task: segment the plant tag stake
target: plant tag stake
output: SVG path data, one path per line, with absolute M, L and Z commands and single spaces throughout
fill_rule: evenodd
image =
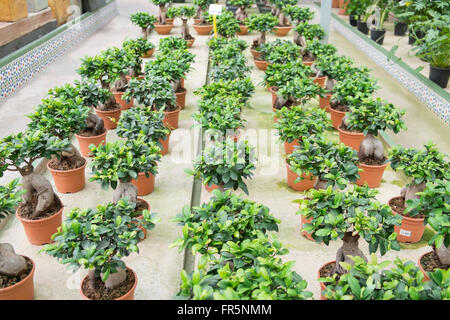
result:
M 215 4 L 211 4 L 209 8 L 209 14 L 212 15 L 213 15 L 213 21 L 215 38 L 217 38 L 217 29 L 216 16 L 221 14 L 222 12 L 222 5 Z

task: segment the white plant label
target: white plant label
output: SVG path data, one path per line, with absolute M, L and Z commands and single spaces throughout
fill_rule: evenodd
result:
M 400 229 L 400 235 L 408 237 L 412 236 L 411 235 L 411 231 L 407 231 L 407 230 Z
M 209 7 L 209 14 L 212 15 L 221 15 L 222 11 L 222 7 L 224 6 L 217 4 L 211 4 Z

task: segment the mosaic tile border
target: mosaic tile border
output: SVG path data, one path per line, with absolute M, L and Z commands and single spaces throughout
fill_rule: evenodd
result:
M 110 21 L 117 13 L 117 1 L 113 1 L 86 18 L 68 26 L 66 30 L 62 31 L 52 38 L 27 52 L 4 66 L 0 68 L 0 103 L 18 89 L 27 83 L 47 67 L 50 63 L 102 27 Z
M 436 114 L 445 124 L 450 125 L 450 102 L 417 78 L 417 76 L 413 75 L 397 63 L 388 60 L 385 54 L 380 51 L 380 50 L 363 39 L 347 26 L 337 19 L 332 15 L 332 20 L 331 22 L 334 29 L 357 47 L 376 63 L 384 69 L 402 85 L 412 93 L 424 104 Z

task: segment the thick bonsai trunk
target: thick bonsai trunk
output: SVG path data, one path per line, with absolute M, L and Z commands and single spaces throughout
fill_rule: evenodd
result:
M 450 267 L 450 246 L 446 247 L 445 246 L 443 243 L 440 248 L 435 249 L 435 253 L 436 253 L 438 257 L 440 262 L 445 266 Z
M 294 33 L 294 37 L 293 42 L 298 45 L 301 46 L 302 46 L 302 37 L 296 30 Z
M 138 193 L 137 187 L 131 183 L 131 180 L 127 182 L 124 182 L 120 181 L 117 188 L 114 193 L 113 196 L 113 203 L 117 203 L 120 199 L 127 198 L 129 202 L 137 203 L 137 199 Z
M 194 18 L 197 19 L 202 19 L 202 15 L 203 11 L 201 8 L 202 7 L 197 7 L 196 12 L 196 14 Z
M 72 144 L 70 144 L 70 150 L 66 151 L 63 151 L 61 154 L 60 159 L 59 159 L 55 157 L 52 159 L 55 161 L 56 165 L 60 165 L 62 163 L 68 163 L 69 167 L 72 168 L 77 168 L 81 167 L 84 163 L 84 161 L 81 155 L 81 154 L 76 147 Z
M 115 82 L 114 88 L 116 92 L 121 92 L 125 90 L 127 84 L 126 75 L 125 73 L 121 73 L 120 75 L 120 79 L 119 80 Z
M 279 26 L 285 26 L 289 25 L 289 21 L 287 17 L 286 17 L 282 11 L 283 10 L 279 10 L 278 18 L 279 22 Z
M 182 38 L 186 40 L 191 40 L 193 37 L 190 35 L 188 23 L 188 19 L 182 19 L 182 23 L 181 34 Z
M 167 10 L 165 6 L 166 5 L 160 5 L 159 7 L 160 11 L 159 13 L 158 20 L 159 24 L 166 24 L 166 10 Z
M 406 203 L 407 200 L 414 199 L 418 199 L 421 197 L 416 193 L 424 191 L 425 187 L 426 187 L 426 183 L 416 184 L 413 181 L 409 186 L 402 188 L 401 193 L 401 197 L 403 197 Z
M 379 140 L 375 138 L 373 134 L 367 134 L 367 135 L 361 143 L 360 145 L 358 154 L 360 162 L 364 162 L 368 159 L 373 159 L 381 161 L 384 159 L 384 149 L 383 144 Z
M 172 86 L 174 90 L 174 92 L 178 92 L 181 91 L 182 87 L 181 83 L 181 79 L 177 79 L 179 80 L 175 80 L 172 82 Z
M 327 181 L 325 180 L 320 179 L 320 176 L 316 181 L 314 187 L 317 190 L 322 190 L 320 189 L 324 190 L 328 187 L 325 186 L 327 185 Z
M 117 268 L 117 272 L 115 273 L 111 273 L 108 277 L 106 281 L 104 283 L 106 288 L 111 289 L 117 288 L 118 287 L 124 283 L 126 279 L 126 269 L 121 268 Z M 100 275 L 103 276 L 103 274 Z
M 147 40 L 148 38 L 148 33 L 147 28 L 142 28 L 141 31 L 142 31 L 142 35 L 143 39 Z
M 239 21 L 242 25 L 247 17 L 246 9 L 245 6 L 240 6 L 236 11 L 235 18 Z
M 328 77 L 326 81 L 325 88 L 326 90 L 331 91 L 333 90 L 335 83 L 335 81 L 333 79 L 329 78 Z
M 24 203 L 30 206 L 35 192 L 38 197 L 38 202 L 35 210 L 32 214 L 32 218 L 36 218 L 41 214 L 45 212 L 50 208 L 54 201 L 54 192 L 50 182 L 47 179 L 40 175 L 34 174 L 32 168 L 28 167 L 25 172 L 21 171 L 22 177 L 22 184 L 21 189 L 27 191 L 23 196 Z
M 95 136 L 102 134 L 104 131 L 104 123 L 103 119 L 102 119 L 93 112 L 91 110 L 87 119 L 86 122 L 87 129 L 92 131 L 92 134 Z
M 19 276 L 26 271 L 27 267 L 26 259 L 22 256 L 16 254 L 12 245 L 8 243 L 0 243 L 0 274 L 13 277 Z
M 347 272 L 340 264 L 340 262 L 345 262 L 351 265 L 355 264 L 354 263 L 350 256 L 358 256 L 362 258 L 367 262 L 367 259 L 363 252 L 359 249 L 358 245 L 359 235 L 352 236 L 352 232 L 346 232 L 343 238 L 343 243 L 342 247 L 338 251 L 336 257 L 336 264 L 332 274 L 336 273 L 342 275 Z
M 274 106 L 275 109 L 281 109 L 289 100 L 290 99 L 286 99 L 277 95 L 277 96 Z

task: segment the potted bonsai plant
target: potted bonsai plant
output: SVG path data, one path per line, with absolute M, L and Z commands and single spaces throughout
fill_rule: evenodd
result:
M 236 97 L 240 99 L 242 103 L 247 103 L 254 93 L 255 87 L 249 76 L 245 78 L 239 78 L 232 80 L 225 80 L 221 79 L 204 86 L 194 91 L 194 94 L 202 100 L 206 100 L 213 99 L 220 96 L 224 98 L 230 96 Z
M 276 27 L 274 29 L 276 35 L 279 36 L 286 36 L 292 28 L 293 27 L 284 11 L 285 8 L 290 5 L 293 6 L 297 5 L 297 1 L 295 0 L 271 0 L 271 2 L 274 6 L 274 9 L 272 13 L 278 18 L 278 23 Z
M 419 241 L 422 237 L 425 227 L 425 220 L 423 214 L 416 211 L 412 211 L 412 216 L 410 216 L 407 210 L 409 200 L 421 197 L 418 193 L 424 191 L 427 183 L 432 183 L 438 180 L 449 180 L 449 162 L 446 160 L 447 156 L 441 153 L 433 143 L 430 142 L 424 145 L 424 149 L 420 150 L 398 146 L 394 146 L 389 152 L 389 159 L 391 163 L 391 168 L 395 171 L 401 170 L 406 176 L 412 180 L 408 185 L 401 190 L 401 195 L 390 199 L 388 203 L 396 214 L 403 216 L 403 221 L 401 226 L 397 228 L 398 238 L 399 242 L 407 242 L 414 243 Z
M 276 102 L 275 100 L 274 109 L 280 109 L 285 106 L 289 108 L 296 105 L 304 105 L 311 99 L 318 95 L 322 96 L 326 95 L 324 89 L 314 83 L 313 79 L 309 78 L 295 78 L 292 82 L 286 83 L 282 86 L 278 88 Z
M 272 32 L 273 28 L 278 24 L 278 19 L 269 13 L 265 13 L 267 14 L 253 15 L 249 17 L 244 21 L 250 32 L 255 31 L 260 32 L 260 37 L 254 40 L 252 45 L 250 49 L 252 54 L 255 58 L 260 55 L 256 49 L 261 45 L 266 43 L 266 37 L 267 33 Z
M 194 0 L 193 2 L 197 7 L 197 15 L 194 19 L 195 23 L 194 23 L 193 27 L 199 35 L 209 35 L 213 28 L 213 16 L 210 16 L 207 10 L 209 8 L 210 4 L 217 3 L 217 0 Z
M 142 58 L 150 58 L 153 54 L 155 50 L 155 45 L 151 41 L 140 38 L 135 39 L 128 39 L 124 41 L 122 46 L 126 52 L 134 58 L 135 62 L 131 69 L 129 73 L 131 77 L 136 77 L 142 74 L 141 65 L 142 67 Z
M 219 35 L 224 38 L 228 38 L 235 37 L 236 33 L 240 31 L 239 21 L 237 20 L 232 12 L 224 9 L 220 15 L 216 17 L 217 31 L 218 35 Z
M 166 5 L 170 3 L 172 1 L 168 0 L 151 0 L 153 4 L 159 7 L 159 12 L 157 20 L 157 23 L 154 23 L 154 27 L 157 33 L 161 35 L 165 35 L 170 33 L 170 32 L 173 27 L 173 23 L 168 23 L 166 20 L 166 14 L 167 10 Z
M 187 56 L 191 56 L 192 54 L 184 51 L 188 49 L 187 41 L 182 38 L 173 36 L 166 36 L 168 37 L 161 38 L 159 41 L 158 50 L 161 55 L 170 55 L 174 51 L 182 50 L 186 55 Z
M 189 31 L 189 27 L 187 23 L 190 18 L 194 17 L 195 13 L 195 8 L 191 6 L 182 6 L 178 7 L 174 7 L 169 9 L 170 10 L 174 10 L 174 11 L 172 15 L 181 19 L 182 20 L 181 35 L 182 38 L 187 41 L 188 48 L 192 46 L 195 40 L 195 38 L 191 36 Z
M 154 29 L 154 24 L 157 20 L 157 18 L 150 14 L 146 12 L 138 12 L 133 14 L 130 17 L 132 23 L 137 26 L 141 28 L 142 33 L 142 37 L 145 41 L 146 40 L 148 39 L 149 31 Z
M 60 199 L 54 192 L 50 182 L 44 177 L 34 172 L 35 161 L 43 157 L 48 159 L 70 149 L 70 142 L 67 140 L 60 140 L 55 136 L 51 136 L 40 131 L 26 131 L 17 134 L 8 136 L 0 141 L 0 176 L 3 176 L 5 171 L 12 171 L 19 172 L 22 177 L 20 190 L 26 191 L 23 195 L 23 201 L 16 210 L 16 215 L 22 223 L 29 242 L 34 245 L 40 245 L 51 242 L 51 236 L 61 224 L 62 218 L 63 205 Z
M 325 32 L 323 28 L 320 24 L 310 24 L 307 22 L 302 22 L 297 25 L 294 30 L 295 30 L 294 43 L 304 48 L 307 46 L 308 41 L 318 40 L 322 40 L 325 36 Z
M 381 132 L 388 129 L 396 133 L 403 129 L 406 129 L 405 122 L 400 118 L 407 112 L 399 110 L 390 103 L 377 98 L 378 99 L 363 99 L 355 105 L 350 106 L 350 111 L 343 119 L 342 123 L 338 129 L 340 136 L 340 141 L 358 151 L 359 162 L 359 166 L 362 170 L 360 174 L 361 179 L 356 183 L 359 185 L 367 184 L 370 188 L 377 188 L 381 183 L 383 172 L 389 163 L 384 151 L 383 143 L 375 137 Z
M 411 217 L 420 214 L 424 216 L 424 224 L 430 225 L 436 232 L 429 241 L 433 250 L 424 254 L 419 258 L 418 265 L 424 273 L 426 281 L 431 278 L 426 274 L 438 268 L 448 270 L 450 263 L 450 223 L 449 219 L 450 215 L 450 180 L 435 180 L 437 181 L 427 183 L 425 189 L 421 192 L 416 193 L 419 197 L 412 198 L 407 201 L 407 208 L 405 212 Z
M 319 133 L 302 139 L 299 148 L 294 149 L 292 153 L 288 155 L 286 160 L 288 172 L 288 185 L 295 190 L 300 191 L 304 191 L 312 188 L 319 189 L 324 189 L 330 186 L 334 188 L 344 189 L 349 182 L 355 182 L 359 178 L 357 165 L 358 161 L 356 152 L 343 144 L 339 144 L 326 140 L 324 136 Z
M 233 6 L 237 6 L 238 7 L 235 13 L 235 16 L 238 21 L 240 29 L 240 31 L 236 34 L 240 35 L 244 35 L 248 34 L 248 27 L 245 22 L 248 16 L 246 10 L 246 9 L 251 7 L 254 2 L 253 0 L 228 0 L 228 3 Z
M 195 24 L 202 23 L 202 19 L 204 24 L 204 18 L 203 14 L 207 11 L 211 3 L 212 4 L 217 3 L 217 0 L 193 0 L 193 3 L 196 9 L 196 14 L 194 18 L 194 22 Z
M 247 61 L 245 57 L 241 54 L 231 59 L 227 59 L 220 62 L 221 64 L 213 65 L 210 71 L 210 77 L 214 82 L 222 80 L 227 81 L 235 79 L 243 79 L 247 77 L 251 69 L 250 67 L 246 65 Z
M 144 79 L 133 79 L 128 83 L 128 87 L 123 97 L 127 102 L 134 98 L 139 104 L 150 108 L 154 111 L 163 110 L 165 115 L 164 121 L 165 125 L 172 129 L 178 128 L 179 113 L 181 109 L 176 103 L 176 96 L 173 87 L 169 81 L 163 78 L 151 76 L 148 76 Z
M 138 139 L 122 141 L 122 140 L 117 141 L 96 147 L 92 145 L 91 150 L 94 156 L 90 165 L 92 169 L 93 174 L 89 181 L 98 181 L 103 189 L 107 190 L 110 186 L 115 191 L 113 197 L 115 203 L 121 198 L 128 197 L 129 201 L 137 203 L 137 196 L 150 194 L 154 190 L 155 178 L 157 171 L 157 163 L 161 158 L 161 150 L 155 143 L 146 141 L 141 135 Z
M 69 212 L 62 226 L 53 237 L 55 243 L 47 245 L 41 250 L 49 255 L 58 259 L 63 264 L 67 264 L 72 270 L 78 270 L 81 266 L 90 271 L 84 278 L 81 284 L 80 293 L 85 300 L 133 300 L 138 280 L 136 273 L 126 265 L 122 259 L 134 252 L 139 254 L 138 243 L 142 237 L 142 232 L 140 228 L 151 229 L 155 227 L 154 220 L 148 210 L 143 210 L 141 219 L 135 218 L 136 204 L 121 198 L 117 203 L 109 203 L 105 205 L 100 205 L 95 209 L 85 209 L 75 208 Z
M 301 58 L 300 47 L 290 41 L 278 39 L 271 43 L 267 43 L 263 46 L 268 46 L 264 51 L 258 50 L 262 54 L 254 60 L 265 60 L 270 64 L 274 63 L 278 63 L 283 64 L 289 61 L 294 61 Z
M 33 113 L 27 116 L 31 119 L 31 123 L 27 126 L 33 131 L 39 130 L 44 133 L 56 137 L 60 140 L 70 139 L 73 134 L 81 132 L 86 129 L 86 121 L 91 108 L 84 105 L 81 98 L 74 100 L 69 100 L 52 97 L 43 99 L 41 104 L 36 107 Z M 52 160 L 48 162 L 47 167 L 52 174 L 57 190 L 62 193 L 74 193 L 82 190 L 85 186 L 85 170 L 87 163 L 75 146 L 70 145 L 70 149 L 62 151 L 59 155 L 55 155 Z
M 164 155 L 168 153 L 168 149 L 170 134 L 170 129 L 165 126 L 163 120 L 165 114 L 161 111 L 154 111 L 147 107 L 137 107 L 132 109 L 131 109 L 124 112 L 118 124 L 117 131 L 117 135 L 122 138 L 134 140 L 142 136 L 145 142 L 151 142 L 157 144 L 161 150 L 161 154 Z
M 194 160 L 194 170 L 189 169 L 185 169 L 186 173 L 202 180 L 206 190 L 210 192 L 215 189 L 223 190 L 230 189 L 236 190 L 240 188 L 248 195 L 248 190 L 246 185 L 244 179 L 252 178 L 252 172 L 255 168 L 254 163 L 256 160 L 255 150 L 249 145 L 247 141 L 242 141 L 236 142 L 229 138 L 223 141 L 217 141 L 212 145 L 206 148 L 199 157 Z
M 336 53 L 337 51 L 336 47 L 331 44 L 324 44 L 320 41 L 316 39 L 315 40 L 309 41 L 306 42 L 306 46 L 302 47 L 301 48 L 301 52 L 303 56 L 303 60 L 305 64 L 310 65 L 319 57 L 323 56 L 332 55 Z
M 296 5 L 290 5 L 285 6 L 283 9 L 284 14 L 289 17 L 290 21 L 296 26 L 301 23 L 306 23 L 310 20 L 314 18 L 314 11 L 307 7 L 300 7 Z
M 389 206 L 381 204 L 375 200 L 376 190 L 363 187 L 356 186 L 347 192 L 335 191 L 330 187 L 324 190 L 312 190 L 308 193 L 307 198 L 298 200 L 300 207 L 299 213 L 311 221 L 305 224 L 304 230 L 309 233 L 316 242 L 328 244 L 332 240 L 341 239 L 343 244 L 336 253 L 336 260 L 326 264 L 319 269 L 319 278 L 333 277 L 334 273 L 339 277 L 347 273 L 341 262 L 345 262 L 344 266 L 355 264 L 351 257 L 359 256 L 366 262 L 367 258 L 358 246 L 359 238 L 363 239 L 369 244 L 368 248 L 370 253 L 374 253 L 379 250 L 382 257 L 389 250 L 400 250 L 400 246 L 396 239 L 396 234 L 393 227 L 399 225 L 401 218 L 397 215 L 393 215 Z M 327 282 L 321 282 L 322 291 L 327 286 Z

